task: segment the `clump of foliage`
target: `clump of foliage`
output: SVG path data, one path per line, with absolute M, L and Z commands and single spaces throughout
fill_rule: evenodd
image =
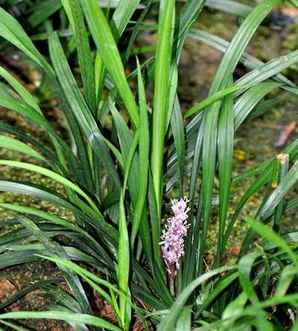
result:
M 297 86 L 280 73 L 298 60 L 298 50 L 265 64 L 244 52 L 255 32 L 272 9 L 284 2 L 278 0 L 265 0 L 253 9 L 233 1 L 190 0 L 181 4 L 173 0 L 159 2 L 158 24 L 149 27 L 158 31 L 154 56 L 144 61 L 135 60 L 134 45 L 137 36 L 148 24 L 143 24 L 152 7 L 157 9 L 155 1 L 122 0 L 106 13 L 97 0 L 61 0 L 71 33 L 68 34 L 78 59 L 79 77 L 74 76 L 58 34 L 48 26 L 49 59 L 41 54 L 16 19 L 0 8 L 0 36 L 17 47 L 40 67 L 56 98 L 60 100 L 69 139 L 62 139 L 44 115 L 37 100 L 3 67 L 0 74 L 6 83 L 0 83 L 0 106 L 16 112 L 47 133 L 48 145 L 46 146 L 22 129 L 3 122 L 0 123 L 0 145 L 36 159 L 36 164 L 14 160 L 0 160 L 1 165 L 38 173 L 64 186 L 64 196 L 41 185 L 0 180 L 0 191 L 24 194 L 49 202 L 72 213 L 73 218 L 67 219 L 55 214 L 24 205 L 1 203 L 0 207 L 15 213 L 16 218 L 1 221 L 1 225 L 13 228 L 0 237 L 0 268 L 46 259 L 56 264 L 63 274 L 69 291 L 42 281 L 24 289 L 0 305 L 2 310 L 23 295 L 39 287 L 50 293 L 56 304 L 46 312 L 4 312 L 0 314 L 0 324 L 16 330 L 22 329 L 13 320 L 47 318 L 67 321 L 75 330 L 131 330 L 136 320 L 142 321 L 144 330 L 172 331 L 172 330 L 297 330 L 298 324 L 295 321 L 298 303 L 297 291 L 298 257 L 297 257 L 297 234 L 281 232 L 281 223 L 286 212 L 298 207 L 297 197 L 290 200 L 286 196 L 298 180 L 298 141 L 294 141 L 279 155 L 235 177 L 232 175 L 234 136 L 242 123 L 263 110 L 255 107 L 267 96 L 269 100 L 260 104 L 266 109 L 266 102 L 270 102 L 270 92 L 281 89 L 297 95 Z M 185 38 L 192 37 L 223 51 L 224 55 L 213 80 L 208 97 L 183 113 L 177 95 L 178 76 L 177 73 Z M 223 9 L 245 17 L 230 43 L 204 31 L 190 29 L 205 5 Z M 225 256 L 235 225 L 250 197 L 261 190 L 265 192 L 261 206 L 256 210 L 254 219 L 245 220 L 249 230 L 241 246 L 240 258 L 232 265 L 227 264 Z M 183 251 L 177 251 L 176 260 L 171 260 L 167 252 L 162 254 L 160 241 L 176 237 L 163 232 L 165 220 L 172 213 L 167 209 L 169 197 L 183 198 L 183 222 L 178 223 L 183 235 Z M 91 287 L 113 309 L 114 321 L 109 321 L 93 313 L 89 295 Z M 218 215 L 216 254 L 212 265 L 206 265 L 207 239 L 213 214 Z M 240 185 L 244 178 L 255 177 L 250 186 L 243 194 L 235 209 L 229 213 L 232 185 Z M 248 73 L 238 80 L 233 79 L 233 73 L 239 61 L 247 67 Z M 123 48 L 117 46 L 124 32 L 128 33 L 130 40 L 122 55 Z M 180 219 L 176 201 L 173 206 L 175 220 Z M 128 77 L 125 69 L 135 65 Z M 152 102 L 149 100 L 150 88 L 153 83 Z M 137 87 L 135 92 L 129 82 L 134 82 Z M 130 22 L 133 13 L 138 21 Z

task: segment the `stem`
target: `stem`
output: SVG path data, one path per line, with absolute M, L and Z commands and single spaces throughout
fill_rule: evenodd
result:
M 170 292 L 173 297 L 175 296 L 175 279 L 171 277 L 170 278 L 169 282 L 170 288 Z

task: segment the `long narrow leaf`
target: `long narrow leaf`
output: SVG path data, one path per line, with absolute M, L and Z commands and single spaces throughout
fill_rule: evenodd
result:
M 61 320 L 65 321 L 69 323 L 75 322 L 98 327 L 113 331 L 121 331 L 121 329 L 108 322 L 103 319 L 90 315 L 65 312 L 57 311 L 31 312 L 24 312 L 18 311 L 20 312 L 15 312 L 0 314 L 0 320 L 15 319 L 46 319 Z
M 84 1 L 86 0 L 80 0 L 88 25 L 102 59 L 115 84 L 122 99 L 130 115 L 133 124 L 137 127 L 139 122 L 139 118 L 135 99 L 126 79 L 124 70 L 120 55 L 110 28 L 106 19 L 96 0 Z
M 171 0 L 166 0 L 160 4 L 159 24 L 157 48 L 156 52 L 154 97 L 153 106 L 152 148 L 151 165 L 154 192 L 157 205 L 158 214 L 160 214 L 161 202 L 162 178 L 162 171 L 164 148 L 164 143 L 168 108 L 169 106 L 169 88 L 170 68 L 172 52 L 173 30 L 173 23 L 175 12 L 175 1 Z

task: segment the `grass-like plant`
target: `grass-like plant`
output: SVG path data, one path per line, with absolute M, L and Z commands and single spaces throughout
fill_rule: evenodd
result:
M 177 4 L 174 0 L 160 1 L 158 24 L 150 27 L 158 31 L 154 57 L 140 63 L 137 58 L 130 74 L 126 75 L 129 59 L 133 59 L 134 41 L 156 1 L 120 0 L 107 14 L 96 0 L 60 0 L 72 31 L 69 35 L 77 56 L 80 77 L 74 76 L 57 33 L 48 26 L 49 62 L 38 50 L 18 22 L 4 10 L 0 8 L 0 36 L 18 48 L 40 67 L 51 90 L 60 101 L 69 138 L 64 140 L 45 117 L 37 100 L 5 68 L 0 68 L 0 74 L 6 83 L 0 86 L 0 106 L 16 112 L 46 133 L 49 142 L 46 146 L 21 128 L 0 122 L 0 146 L 25 154 L 36 161 L 32 163 L 1 159 L 0 165 L 18 168 L 45 176 L 65 187 L 63 196 L 41 185 L 0 180 L 0 191 L 24 194 L 46 201 L 69 212 L 70 220 L 37 208 L 9 203 L 0 203 L 0 207 L 16 213 L 15 219 L 1 220 L 1 225 L 13 229 L 0 237 L 0 269 L 45 259 L 58 265 L 68 286 L 68 292 L 50 282 L 40 281 L 26 288 L 0 305 L 3 310 L 20 297 L 37 288 L 49 291 L 56 305 L 48 311 L 30 312 L 4 312 L 0 314 L 0 325 L 17 330 L 25 330 L 12 320 L 46 318 L 66 321 L 76 330 L 131 330 L 137 318 L 142 321 L 144 330 L 172 331 L 177 330 L 282 330 L 287 327 L 298 330 L 295 318 L 298 304 L 297 283 L 298 265 L 296 233 L 281 233 L 281 223 L 286 211 L 297 208 L 298 198 L 286 199 L 286 195 L 298 181 L 298 140 L 294 141 L 278 156 L 266 161 L 235 178 L 232 173 L 234 134 L 249 117 L 266 108 L 266 101 L 259 103 L 273 91 L 281 89 L 294 94 L 298 93 L 296 85 L 280 73 L 298 60 L 298 50 L 265 63 L 245 53 L 246 47 L 262 22 L 282 0 L 266 0 L 253 8 L 228 0 L 215 1 L 191 0 Z M 185 39 L 190 37 L 200 40 L 222 51 L 224 55 L 211 85 L 208 97 L 182 113 L 177 92 L 179 62 Z M 223 9 L 245 18 L 230 43 L 204 31 L 190 29 L 205 5 Z M 265 191 L 263 200 L 253 219 L 246 220 L 248 229 L 238 260 L 232 265 L 226 263 L 225 254 L 233 229 L 250 197 L 260 190 Z M 113 310 L 114 322 L 93 314 L 88 289 L 92 288 Z M 215 213 L 218 217 L 217 236 L 214 263 L 206 266 L 210 221 Z M 249 177 L 254 178 L 231 214 L 231 187 Z M 248 68 L 248 73 L 237 81 L 233 81 L 233 72 L 240 61 Z M 128 49 L 118 48 L 117 44 L 130 23 Z M 280 310 L 292 313 L 287 326 L 278 318 Z M 180 200 L 173 202 L 173 216 L 166 203 L 172 196 Z M 152 103 L 147 92 L 153 83 Z M 133 14 L 138 17 L 137 22 L 129 23 Z M 253 243 L 258 236 L 263 238 L 263 242 Z M 130 82 L 137 83 L 135 91 Z M 218 197 L 218 206 L 212 202 Z M 112 126 L 106 125 L 112 118 Z

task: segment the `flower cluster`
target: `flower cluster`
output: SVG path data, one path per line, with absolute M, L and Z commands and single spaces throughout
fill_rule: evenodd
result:
M 174 214 L 174 216 L 168 219 L 167 223 L 161 237 L 161 249 L 163 258 L 166 265 L 168 273 L 170 278 L 174 279 L 176 275 L 176 270 L 179 269 L 179 262 L 180 258 L 184 255 L 184 239 L 187 234 L 187 221 L 189 209 L 187 206 L 187 200 L 182 198 L 178 200 L 172 200 L 172 204 L 171 208 Z

